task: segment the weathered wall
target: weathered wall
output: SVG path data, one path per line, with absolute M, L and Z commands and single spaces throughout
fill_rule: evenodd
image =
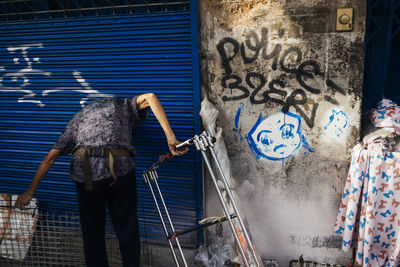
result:
M 280 266 L 288 266 L 289 261 L 303 254 L 305 259 L 331 263 L 348 263 L 352 255 L 341 252 L 341 239 L 332 233 L 349 163 L 349 150 L 359 139 L 361 95 L 362 90 L 365 1 L 359 0 L 349 2 L 354 9 L 354 29 L 350 32 L 336 33 L 336 9 L 347 5 L 348 1 L 304 0 L 279 0 L 229 1 L 204 0 L 199 3 L 201 34 L 202 93 L 220 110 L 217 124 L 223 128 L 225 141 L 231 161 L 232 173 L 243 210 L 256 246 L 262 257 L 278 259 Z M 206 183 L 205 209 L 208 216 L 216 215 L 218 206 L 213 189 Z

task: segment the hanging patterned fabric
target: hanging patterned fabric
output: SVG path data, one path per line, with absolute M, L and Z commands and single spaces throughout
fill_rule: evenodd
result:
M 354 147 L 351 154 L 352 158 L 344 191 L 335 226 L 335 232 L 343 236 L 342 250 L 349 251 L 352 247 L 356 248 L 356 261 L 363 266 L 399 266 L 400 250 L 400 239 L 398 235 L 400 231 L 400 152 L 392 152 L 391 146 L 385 138 L 376 136 L 368 140 L 366 144 L 359 144 Z M 400 129 L 399 108 L 395 103 L 385 99 L 379 103 L 378 108 L 372 112 L 371 120 L 375 127 L 381 127 L 396 135 Z
M 378 128 L 382 128 L 395 135 L 400 135 L 400 108 L 397 104 L 392 101 L 387 99 L 383 99 L 378 105 L 377 109 L 373 110 L 371 117 L 371 121 L 374 126 Z

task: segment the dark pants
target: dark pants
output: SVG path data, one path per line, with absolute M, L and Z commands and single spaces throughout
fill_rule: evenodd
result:
M 135 170 L 133 170 L 125 176 L 119 177 L 113 186 L 109 185 L 115 180 L 112 178 L 93 182 L 93 191 L 85 191 L 85 183 L 76 183 L 83 237 L 86 263 L 87 267 L 109 267 L 108 263 L 105 242 L 105 223 L 106 213 L 105 204 L 107 204 L 113 225 L 118 238 L 124 267 L 135 267 L 140 266 L 140 241 L 138 228 L 137 211 L 137 195 Z

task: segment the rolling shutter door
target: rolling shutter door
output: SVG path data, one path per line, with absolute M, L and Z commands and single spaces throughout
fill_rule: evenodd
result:
M 40 162 L 57 139 L 74 113 L 91 100 L 103 97 L 129 97 L 153 91 L 161 101 L 178 139 L 185 140 L 199 132 L 199 96 L 196 39 L 194 16 L 188 11 L 182 12 L 88 18 L 75 18 L 27 22 L 7 23 L 0 26 L 0 192 L 19 194 L 27 188 Z M 159 181 L 177 229 L 181 230 L 194 226 L 201 215 L 201 172 L 198 155 L 193 150 L 184 156 L 171 160 L 159 170 Z M 151 239 L 161 239 L 163 234 L 150 192 L 141 177 L 141 173 L 157 160 L 158 155 L 167 153 L 168 149 L 164 134 L 153 114 L 141 126 L 134 130 L 134 145 L 137 150 L 137 174 L 139 197 L 138 211 L 142 230 Z M 77 209 L 76 193 L 73 182 L 68 178 L 70 155 L 58 159 L 39 187 L 36 195 L 45 209 L 64 211 Z M 196 243 L 196 233 L 183 237 L 183 243 L 188 245 Z

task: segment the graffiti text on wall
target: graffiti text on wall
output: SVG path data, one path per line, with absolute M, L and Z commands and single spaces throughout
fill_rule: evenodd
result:
M 225 73 L 221 80 L 221 84 L 224 90 L 231 89 L 231 95 L 223 95 L 222 101 L 235 101 L 249 97 L 252 104 L 262 104 L 268 102 L 276 103 L 282 106 L 282 112 L 287 113 L 292 106 L 303 118 L 311 129 L 314 125 L 315 117 L 318 107 L 318 103 L 314 103 L 311 109 L 311 114 L 307 115 L 305 111 L 301 106 L 307 103 L 307 96 L 306 92 L 313 94 L 322 94 L 321 89 L 307 83 L 308 80 L 318 77 L 323 79 L 329 92 L 324 95 L 325 100 L 337 106 L 338 102 L 334 97 L 335 93 L 339 93 L 345 96 L 345 90 L 339 86 L 333 81 L 327 77 L 327 74 L 322 72 L 319 63 L 314 60 L 303 60 L 303 53 L 298 46 L 291 46 L 284 50 L 280 44 L 276 44 L 274 48 L 269 51 L 267 41 L 268 29 L 262 27 L 261 34 L 261 39 L 255 31 L 250 31 L 247 35 L 244 41 L 239 44 L 237 40 L 228 37 L 224 38 L 218 43 L 217 48 L 221 59 L 221 63 Z M 272 61 L 271 68 L 275 71 L 279 68 L 284 72 L 294 75 L 300 87 L 289 92 L 285 86 L 285 82 L 279 78 L 267 81 L 263 74 L 251 71 L 245 74 L 243 78 L 233 72 L 231 63 L 239 54 L 245 64 L 249 64 L 253 63 L 260 57 L 263 59 Z M 283 36 L 284 30 L 279 30 L 278 34 L 281 39 Z M 290 62 L 289 57 L 294 58 L 294 62 Z M 229 45 L 232 49 L 227 49 Z
M 261 115 L 247 136 L 248 143 L 253 153 L 257 159 L 264 158 L 271 160 L 282 160 L 292 155 L 302 146 L 310 152 L 313 152 L 306 140 L 305 136 L 302 133 L 300 125 L 301 125 L 301 117 L 298 115 L 290 112 L 284 113 L 280 112 L 268 117 L 262 117 Z
M 38 91 L 33 89 L 32 82 L 32 77 L 42 76 L 50 79 L 55 77 L 51 71 L 45 71 L 36 67 L 41 64 L 40 57 L 31 57 L 29 53 L 31 49 L 39 49 L 43 48 L 43 44 L 39 43 L 29 44 L 19 46 L 9 47 L 7 49 L 10 57 L 13 57 L 13 69 L 7 70 L 4 66 L 0 66 L 0 92 L 15 92 L 24 94 L 18 98 L 18 103 L 33 103 L 38 105 L 41 107 L 45 106 L 43 99 L 51 93 L 66 91 L 73 91 L 87 95 L 79 100 L 81 107 L 91 98 L 104 97 L 111 97 L 114 95 L 107 94 L 103 94 L 98 91 L 93 89 L 86 80 L 82 77 L 81 72 L 74 70 L 72 72 L 73 79 L 68 83 L 73 86 L 60 86 L 45 90 L 42 90 L 38 96 Z M 49 84 L 50 80 L 45 84 Z

